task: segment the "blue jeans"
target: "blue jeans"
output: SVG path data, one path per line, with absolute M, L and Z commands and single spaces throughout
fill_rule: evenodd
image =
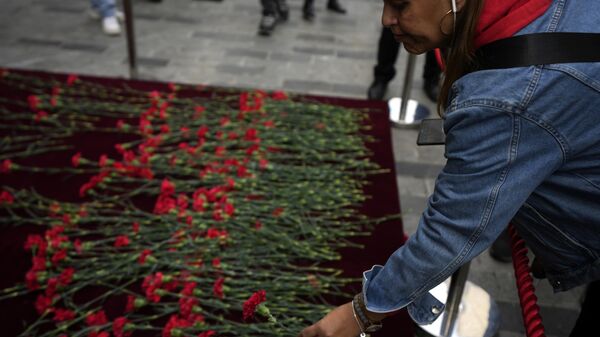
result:
M 110 17 L 115 16 L 116 12 L 116 9 L 115 0 L 91 0 L 91 5 L 94 10 L 98 11 L 102 18 Z

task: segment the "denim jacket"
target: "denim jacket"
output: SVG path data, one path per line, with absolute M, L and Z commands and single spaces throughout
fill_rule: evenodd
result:
M 454 271 L 484 251 L 511 222 L 532 251 L 543 263 L 547 277 L 555 291 L 564 291 L 600 278 L 600 63 L 573 63 L 478 71 L 464 76 L 454 83 L 444 122 L 446 136 L 445 155 L 447 161 L 435 184 L 435 188 L 420 219 L 417 231 L 405 244 L 392 254 L 384 266 L 375 266 L 364 273 L 363 292 L 368 310 L 381 313 L 390 312 L 406 307 L 413 320 L 420 324 L 434 322 L 444 305 L 427 292 L 452 275 Z M 555 0 L 546 12 L 520 31 L 517 35 L 540 32 L 600 32 L 600 0 Z

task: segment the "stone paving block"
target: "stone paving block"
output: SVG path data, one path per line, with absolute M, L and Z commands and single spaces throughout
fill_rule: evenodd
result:
M 305 92 L 324 91 L 326 92 L 331 90 L 332 86 L 330 83 L 319 81 L 294 80 L 293 80 L 284 80 L 283 85 L 283 89 L 292 91 L 301 92 Z
M 313 42 L 329 43 L 333 43 L 336 41 L 336 37 L 334 35 L 324 34 L 323 34 L 300 33 L 296 35 L 296 39 L 299 40 L 303 40 Z
M 78 51 L 95 53 L 99 53 L 103 52 L 107 47 L 106 46 L 94 44 L 77 42 L 66 42 L 61 45 L 61 48 L 69 50 L 74 50 Z
M 137 58 L 137 62 L 140 66 L 153 67 L 164 67 L 168 65 L 170 60 L 157 58 L 149 57 L 145 57 L 141 56 Z M 128 59 L 124 60 L 124 63 L 128 63 Z
M 357 96 L 363 94 L 367 91 L 367 87 L 362 85 L 349 84 L 345 84 L 335 83 L 337 84 L 333 84 L 333 86 L 331 90 L 333 93 L 338 93 L 351 96 Z
M 401 161 L 397 161 L 395 164 L 396 173 L 400 175 L 413 177 L 418 178 L 422 181 L 426 178 L 435 178 L 439 173 L 443 167 L 442 165 L 414 162 Z
M 265 68 L 266 67 L 247 67 L 230 64 L 222 64 L 217 66 L 217 70 L 221 72 L 232 74 L 243 74 L 256 75 L 264 72 Z
M 228 56 L 240 56 L 253 58 L 265 60 L 269 54 L 265 51 L 251 49 L 235 48 L 231 48 L 233 49 L 228 49 L 225 51 L 225 55 Z
M 376 52 L 367 51 L 361 50 L 338 50 L 336 55 L 340 58 L 345 58 L 363 60 L 372 60 L 376 59 Z
M 24 38 L 19 38 L 16 42 L 18 43 L 31 45 L 42 46 L 46 46 L 57 47 L 61 45 L 62 43 L 63 42 L 58 40 L 44 39 L 29 37 L 22 37 Z
M 335 55 L 335 51 L 332 49 L 323 48 L 311 47 L 294 47 L 293 50 L 295 52 L 308 54 L 315 55 L 326 55 L 331 56 Z
M 282 52 L 271 52 L 269 56 L 269 59 L 273 61 L 285 62 L 302 63 L 309 63 L 311 59 L 311 55 L 298 54 Z

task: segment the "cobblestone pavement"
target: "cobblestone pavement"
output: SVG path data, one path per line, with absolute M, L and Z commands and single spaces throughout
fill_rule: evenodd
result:
M 380 14 L 383 2 L 379 0 L 340 0 L 350 12 L 345 16 L 326 11 L 324 0 L 316 3 L 316 20 L 312 23 L 304 22 L 301 17 L 302 0 L 289 0 L 291 12 L 289 20 L 279 25 L 271 37 L 261 37 L 256 34 L 260 17 L 259 0 L 165 0 L 161 3 L 139 0 L 133 2 L 140 78 L 230 87 L 248 87 L 266 89 L 281 89 L 300 93 L 364 99 L 371 80 L 380 28 Z M 2 0 L 0 4 L 0 67 L 7 67 L 119 77 L 129 77 L 125 36 L 109 37 L 103 34 L 99 23 L 88 16 L 89 0 Z M 432 191 L 435 178 L 444 163 L 443 147 L 416 147 L 417 130 L 411 129 L 394 129 L 392 133 L 398 186 L 406 233 L 413 233 L 428 196 Z M 499 305 L 502 317 L 500 337 L 524 336 L 511 265 L 496 262 L 485 252 L 472 262 L 469 279 L 490 293 Z M 536 280 L 537 292 L 548 336 L 567 336 L 577 316 L 583 289 L 554 295 L 548 282 Z M 425 58 L 418 56 L 411 97 L 435 111 L 434 103 L 428 100 L 422 91 L 421 69 Z M 387 98 L 400 95 L 406 64 L 406 52 L 401 51 L 397 66 L 398 75 L 390 85 Z

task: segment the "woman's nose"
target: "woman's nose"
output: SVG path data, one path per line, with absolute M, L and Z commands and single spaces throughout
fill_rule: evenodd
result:
M 382 25 L 386 27 L 390 27 L 394 25 L 397 25 L 397 18 L 394 12 L 390 7 L 389 5 L 385 4 L 384 3 L 384 8 L 382 14 Z

